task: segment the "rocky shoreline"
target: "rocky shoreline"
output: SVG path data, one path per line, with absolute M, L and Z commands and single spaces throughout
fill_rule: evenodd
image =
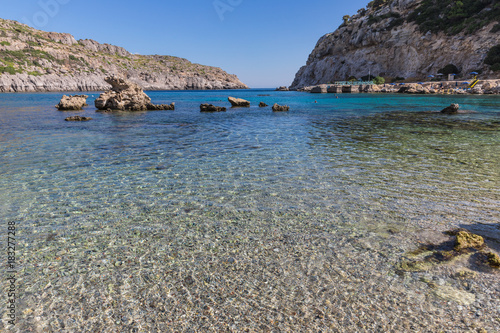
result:
M 446 73 L 445 68 L 451 64 L 457 71 L 446 72 L 464 75 L 471 72 L 480 72 L 483 78 L 495 78 L 499 75 L 485 62 L 488 52 L 496 45 L 500 44 L 500 35 L 493 29 L 499 22 L 480 21 L 481 25 L 473 29 L 473 34 L 466 29 L 455 35 L 450 35 L 444 32 L 432 32 L 428 29 L 422 32 L 418 24 L 409 18 L 419 12 L 423 1 L 417 0 L 395 0 L 389 1 L 371 2 L 366 9 L 361 9 L 353 17 L 346 16 L 345 22 L 335 32 L 329 33 L 320 38 L 305 64 L 297 73 L 289 89 L 295 89 L 341 80 L 347 80 L 351 77 L 360 78 L 371 74 L 383 77 L 387 80 L 402 78 L 416 82 L 424 80 L 431 74 Z M 484 12 L 492 9 L 485 8 Z
M 436 82 L 414 83 L 400 83 L 373 85 L 346 85 L 324 84 L 304 87 L 299 89 L 293 89 L 291 90 L 314 93 L 389 93 L 422 94 L 458 94 L 462 95 L 467 94 L 481 95 L 486 94 L 500 94 L 500 80 L 481 80 L 472 88 L 467 88 L 470 82 L 466 81 L 450 81 Z

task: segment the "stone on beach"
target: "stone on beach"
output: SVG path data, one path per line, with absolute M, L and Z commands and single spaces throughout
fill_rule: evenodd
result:
M 78 95 L 68 96 L 64 95 L 56 106 L 57 109 L 61 111 L 80 110 L 82 110 L 83 107 L 87 106 L 86 99 L 89 97 L 86 95 Z
M 88 121 L 93 119 L 90 117 L 74 116 L 70 117 L 65 118 L 65 121 Z
M 221 107 L 215 106 L 211 104 L 201 104 L 200 107 L 200 112 L 217 112 L 226 111 L 226 109 L 225 107 Z
M 250 107 L 250 102 L 246 100 L 238 98 L 230 97 L 228 97 L 228 101 L 230 102 L 233 107 Z
M 119 77 L 114 76 L 105 78 L 105 81 L 112 86 L 111 90 L 105 92 L 98 97 L 95 101 L 95 105 L 98 110 L 108 110 L 106 109 L 125 111 L 125 110 L 132 111 L 161 110 L 171 110 L 175 109 L 175 104 L 173 103 L 169 105 L 158 105 L 152 104 L 149 96 L 145 94 L 142 88 L 137 84 Z
M 448 114 L 454 114 L 458 113 L 459 108 L 459 104 L 452 104 L 448 107 L 447 107 L 441 111 L 441 113 Z
M 286 105 L 279 105 L 276 103 L 275 103 L 272 108 L 272 110 L 276 112 L 279 111 L 289 111 L 289 109 L 290 107 Z

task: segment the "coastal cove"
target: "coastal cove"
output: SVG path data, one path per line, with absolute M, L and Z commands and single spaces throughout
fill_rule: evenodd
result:
M 94 102 L 100 92 L 89 92 L 84 111 L 59 111 L 54 107 L 65 93 L 5 93 L 0 95 L 0 220 L 17 224 L 19 314 L 15 332 L 38 331 L 138 332 L 219 331 L 324 331 L 333 332 L 478 331 L 495 332 L 500 314 L 500 272 L 486 264 L 484 252 L 471 250 L 449 261 L 434 261 L 424 268 L 409 265 L 424 244 L 446 244 L 453 239 L 445 232 L 461 227 L 484 237 L 487 250 L 500 253 L 500 95 L 312 94 L 294 91 L 279 92 L 269 89 L 196 91 L 146 91 L 154 104 L 175 104 L 175 111 L 95 112 Z M 437 112 L 455 102 L 468 113 L 449 115 Z M 230 108 L 229 95 L 251 101 L 248 108 Z M 200 107 L 204 102 L 227 108 L 227 112 L 201 113 Z M 272 112 L 272 104 L 291 106 L 289 112 Z M 92 117 L 87 122 L 64 122 L 70 116 Z M 0 321 L 0 331 L 10 329 L 6 321 Z M 2 307 L 0 314 L 5 320 L 7 311 Z

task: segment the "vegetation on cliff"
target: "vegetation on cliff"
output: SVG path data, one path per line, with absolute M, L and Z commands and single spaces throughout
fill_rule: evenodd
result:
M 345 15 L 341 26 L 335 31 L 321 37 L 309 57 L 305 66 L 299 69 L 291 86 L 292 89 L 354 78 L 364 78 L 371 74 L 382 77 L 388 82 L 428 80 L 430 75 L 434 75 L 436 80 L 447 78 L 447 74 L 458 74 L 457 78 L 470 78 L 469 72 L 479 72 L 482 78 L 496 79 L 500 70 L 499 49 L 494 46 L 500 44 L 500 0 L 373 0 L 353 16 Z
M 498 21 L 500 17 L 500 0 L 424 0 L 416 10 L 412 12 L 408 18 L 409 22 L 413 21 L 417 23 L 421 32 L 425 33 L 429 31 L 436 33 L 441 31 L 451 35 L 457 34 L 465 30 L 468 33 L 473 33 L 479 29 L 493 21 Z

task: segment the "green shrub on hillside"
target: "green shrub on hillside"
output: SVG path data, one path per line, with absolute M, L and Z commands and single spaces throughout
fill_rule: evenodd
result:
M 420 32 L 425 33 L 428 31 L 435 33 L 442 31 L 451 35 L 457 34 L 465 30 L 468 33 L 473 33 L 479 29 L 500 17 L 500 0 L 424 0 L 418 8 L 409 15 L 408 20 L 416 22 L 419 26 Z M 483 10 L 489 6 L 491 10 Z
M 12 44 L 6 41 L 2 41 L 1 43 L 0 41 L 0 45 L 6 46 L 10 46 Z
M 368 3 L 367 8 L 370 8 L 377 9 L 383 6 L 384 5 L 392 2 L 392 0 L 373 0 Z
M 374 78 L 373 81 L 374 83 L 378 85 L 383 84 L 385 83 L 385 79 L 382 77 L 378 76 Z
M 0 67 L 0 73 L 8 73 L 12 75 L 15 75 L 17 73 L 21 73 L 22 71 L 17 70 L 13 67 L 12 66 L 9 66 L 5 67 Z

